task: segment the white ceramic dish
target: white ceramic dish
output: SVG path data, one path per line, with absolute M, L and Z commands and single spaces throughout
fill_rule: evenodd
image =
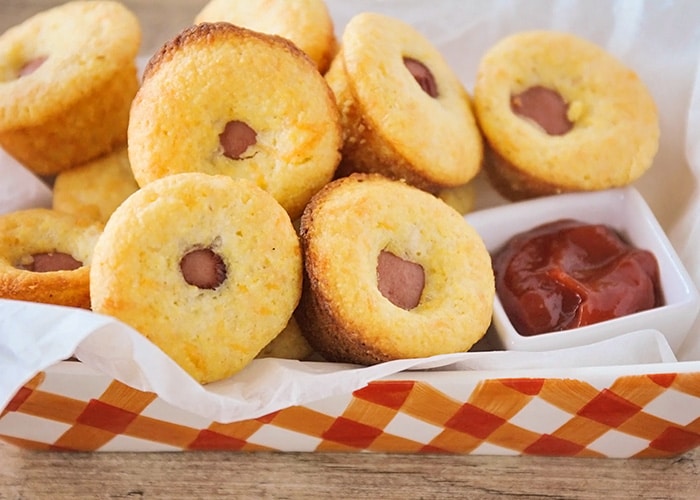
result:
M 509 319 L 498 297 L 494 302 L 493 327 L 503 348 L 512 350 L 539 351 L 578 346 L 610 338 L 617 335 L 643 329 L 655 329 L 663 333 L 675 353 L 687 335 L 700 309 L 700 296 L 688 273 L 647 203 L 635 188 L 628 187 L 595 192 L 565 194 L 534 199 L 483 210 L 469 214 L 466 218 L 482 236 L 489 251 L 493 253 L 506 243 L 512 236 L 541 224 L 565 218 L 571 218 L 590 223 L 602 223 L 610 225 L 637 247 L 651 251 L 656 257 L 659 265 L 661 285 L 664 296 L 664 306 L 579 328 L 530 336 L 520 335 Z

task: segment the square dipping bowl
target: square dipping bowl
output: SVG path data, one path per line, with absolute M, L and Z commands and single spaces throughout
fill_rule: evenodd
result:
M 560 331 L 543 333 L 530 336 L 521 335 L 512 324 L 497 294 L 494 303 L 492 328 L 503 348 L 509 350 L 532 351 L 545 351 L 579 346 L 605 340 L 621 334 L 648 329 L 656 329 L 664 335 L 673 351 L 677 352 L 691 328 L 700 310 L 700 295 L 690 276 L 650 208 L 637 190 L 631 187 L 600 191 L 555 195 L 489 208 L 468 214 L 465 218 L 480 234 L 492 256 L 512 237 L 542 224 L 562 219 L 573 219 L 586 223 L 607 225 L 613 228 L 631 245 L 652 252 L 658 263 L 664 304 L 655 308 L 590 325 Z

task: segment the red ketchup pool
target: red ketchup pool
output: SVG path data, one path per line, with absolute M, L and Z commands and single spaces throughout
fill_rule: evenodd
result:
M 493 257 L 497 294 L 513 326 L 521 335 L 530 336 L 548 332 L 561 331 L 592 324 L 660 306 L 663 302 L 656 258 L 651 252 L 633 247 L 613 229 L 603 224 L 590 224 L 570 219 L 562 219 L 536 227 L 513 237 Z

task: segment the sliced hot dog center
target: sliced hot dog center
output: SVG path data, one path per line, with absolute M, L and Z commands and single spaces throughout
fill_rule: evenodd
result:
M 34 272 L 49 272 L 67 270 L 74 270 L 79 268 L 83 265 L 81 261 L 77 260 L 69 254 L 55 251 L 57 252 L 36 253 L 23 258 L 18 268 Z
M 209 248 L 197 248 L 190 251 L 183 256 L 180 261 L 180 267 L 182 275 L 186 282 L 201 289 L 216 289 L 224 282 L 227 276 L 227 269 L 222 257 Z
M 426 94 L 434 98 L 438 97 L 438 90 L 437 83 L 434 76 L 428 67 L 418 60 L 412 58 L 404 57 L 403 60 L 405 66 Z
M 425 284 L 425 272 L 421 265 L 402 258 L 386 250 L 382 250 L 379 254 L 377 264 L 377 285 L 381 294 L 396 306 L 406 310 L 410 310 L 418 306 Z
M 224 156 L 235 160 L 244 159 L 244 154 L 250 147 L 255 145 L 257 141 L 257 135 L 256 131 L 243 121 L 234 120 L 226 123 L 223 131 L 219 136 L 220 144 L 222 148 Z
M 18 73 L 18 78 L 24 77 L 29 75 L 33 73 L 47 60 L 47 56 L 40 56 L 26 62 L 19 68 Z
M 559 93 L 554 90 L 541 86 L 533 86 L 518 94 L 512 95 L 510 104 L 512 111 L 517 115 L 523 118 L 531 120 L 540 126 L 549 135 L 557 136 L 566 134 L 572 129 L 573 124 L 568 118 L 568 104 Z

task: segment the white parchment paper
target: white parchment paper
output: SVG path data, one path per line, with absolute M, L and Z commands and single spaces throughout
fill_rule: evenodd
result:
M 573 366 L 608 366 L 668 362 L 677 360 L 662 334 L 653 330 L 640 331 L 588 346 L 547 353 L 529 353 L 510 351 L 459 353 L 421 359 L 399 360 L 367 367 L 335 363 L 269 359 L 256 360 L 230 379 L 203 386 L 196 382 L 160 350 L 133 329 L 109 317 L 82 310 L 16 301 L 3 301 L 0 328 L 3 338 L 0 348 L 0 407 L 4 407 L 17 389 L 29 378 L 46 367 L 70 356 L 73 352 L 85 364 L 131 386 L 156 393 L 170 404 L 220 422 L 225 422 L 258 417 L 294 404 L 301 404 L 340 394 L 346 394 L 384 376 L 407 370 L 431 369 L 456 370 L 496 370 L 522 368 L 569 368 Z
M 556 29 L 575 33 L 600 44 L 637 71 L 652 91 L 661 112 L 662 145 L 653 168 L 636 184 L 656 214 L 696 282 L 700 284 L 700 204 L 696 177 L 700 174 L 700 89 L 696 89 L 700 38 L 700 1 L 657 2 L 593 0 L 455 1 L 393 0 L 327 0 L 339 35 L 350 16 L 365 10 L 382 12 L 409 21 L 437 45 L 471 91 L 478 62 L 488 48 L 506 34 L 527 29 Z M 673 362 L 677 361 L 661 334 L 652 330 L 640 331 L 593 345 L 545 353 L 503 352 L 469 352 L 416 360 L 400 360 L 369 367 L 328 363 L 266 359 L 256 360 L 232 378 L 202 387 L 139 333 L 110 317 L 74 309 L 0 299 L 0 408 L 4 407 L 19 387 L 36 373 L 74 354 L 86 365 L 138 389 L 155 392 L 168 403 L 216 421 L 226 422 L 256 417 L 293 405 L 351 392 L 379 378 L 409 370 L 507 370 L 519 368 L 558 368 L 565 374 L 568 368 L 584 366 L 613 366 Z M 32 206 L 50 206 L 50 193 L 45 185 L 0 151 L 0 213 Z M 700 325 L 696 327 L 677 357 L 682 360 L 700 360 Z M 479 207 L 503 202 L 494 192 L 479 193 Z

